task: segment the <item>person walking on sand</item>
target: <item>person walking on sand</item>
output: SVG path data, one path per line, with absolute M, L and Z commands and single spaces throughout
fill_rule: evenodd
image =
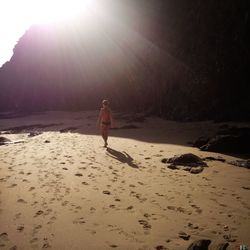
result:
M 107 100 L 103 100 L 102 103 L 102 107 L 100 111 L 98 119 L 97 124 L 100 128 L 101 134 L 104 141 L 104 147 L 107 147 L 108 143 L 107 144 L 108 136 L 108 132 L 111 126 L 112 128 L 113 126 L 113 120 L 111 111 L 109 105 L 109 101 Z

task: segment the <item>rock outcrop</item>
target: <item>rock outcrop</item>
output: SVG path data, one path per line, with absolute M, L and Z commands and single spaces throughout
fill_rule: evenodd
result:
M 230 127 L 226 128 L 224 127 L 218 131 L 216 135 L 210 138 L 203 138 L 205 137 L 198 138 L 198 140 L 194 142 L 193 146 L 197 147 L 204 151 L 218 152 L 223 153 L 244 154 L 250 153 L 250 128 L 246 127 L 241 128 L 235 127 Z
M 84 16 L 80 18 L 74 23 L 69 23 L 63 27 L 57 24 L 33 26 L 21 37 L 14 49 L 13 57 L 0 70 L 0 111 L 13 110 L 21 111 L 58 109 L 73 110 L 96 108 L 104 97 L 111 99 L 113 108 L 123 110 L 129 109 L 139 111 L 148 110 L 153 113 L 170 119 L 187 120 L 214 119 L 219 120 L 230 119 L 250 120 L 249 78 L 247 70 L 250 58 L 248 46 L 249 40 L 247 33 L 249 29 L 249 11 L 245 5 L 245 1 L 223 0 L 218 2 L 212 1 L 191 0 L 181 3 L 168 0 L 122 1 L 108 0 L 99 2 L 108 5 L 106 16 L 94 16 L 90 27 Z
M 175 169 L 188 171 L 193 174 L 197 174 L 202 172 L 204 167 L 207 167 L 207 164 L 199 157 L 193 154 L 189 153 L 185 154 L 184 154 L 176 156 L 170 158 L 166 158 L 162 159 L 162 162 L 165 163 L 169 164 L 168 167 L 170 169 Z

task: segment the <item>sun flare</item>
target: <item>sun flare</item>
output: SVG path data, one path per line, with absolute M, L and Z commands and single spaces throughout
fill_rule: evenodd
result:
M 90 8 L 93 7 L 93 1 L 81 0 L 52 0 L 54 1 L 48 0 L 44 0 L 42 1 L 38 1 L 40 2 L 33 7 L 34 13 L 33 18 L 33 22 L 38 23 L 48 23 L 53 22 L 62 21 L 73 18 L 76 16 L 89 11 Z
M 33 23 L 40 23 L 38 24 L 64 21 L 75 17 L 78 15 L 82 14 L 87 13 L 94 4 L 94 0 L 41 0 L 37 1 L 31 0 L 29 0 L 25 11 L 26 17 L 29 16 L 30 22 Z
M 1 36 L 0 57 L 0 68 L 2 63 L 10 58 L 12 54 L 12 50 L 14 46 L 18 40 L 31 25 L 36 24 L 48 24 L 56 22 L 60 22 L 64 23 L 80 15 L 83 16 L 91 16 L 91 12 L 96 9 L 97 3 L 96 5 L 97 0 L 10 0 L 6 1 L 0 1 L 0 32 Z M 94 22 L 94 20 L 90 18 L 91 22 Z

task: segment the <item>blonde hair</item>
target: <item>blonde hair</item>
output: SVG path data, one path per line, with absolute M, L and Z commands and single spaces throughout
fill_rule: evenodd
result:
M 103 100 L 102 103 L 103 105 L 108 106 L 109 105 L 109 101 L 107 100 Z

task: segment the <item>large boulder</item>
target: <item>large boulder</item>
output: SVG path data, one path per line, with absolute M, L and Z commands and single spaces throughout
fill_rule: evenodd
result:
M 209 140 L 208 143 L 200 147 L 201 150 L 206 151 L 216 152 L 225 153 L 235 153 L 239 154 L 250 153 L 250 136 L 248 135 L 216 135 L 216 136 Z
M 237 127 L 222 126 L 216 134 L 216 135 L 208 139 L 204 137 L 201 137 L 196 140 L 192 146 L 197 147 L 204 151 L 218 152 L 222 153 L 226 153 L 245 154 L 250 153 L 250 128 L 246 127 L 239 128 Z
M 199 137 L 193 144 L 193 147 L 198 147 L 199 148 L 203 146 L 208 143 L 209 139 L 210 138 L 205 137 L 201 136 L 203 137 Z
M 189 171 L 190 173 L 197 174 L 201 172 L 202 172 L 204 167 L 207 167 L 207 164 L 199 157 L 193 154 L 189 153 L 185 154 L 184 154 L 176 156 L 170 158 L 166 158 L 162 159 L 162 162 L 165 163 L 169 164 L 168 167 L 170 169 L 176 169 L 180 170 Z
M 201 166 L 207 166 L 207 164 L 199 157 L 191 153 L 187 153 L 185 154 L 179 155 L 172 157 L 168 159 L 167 159 L 166 163 L 170 163 L 174 165 L 178 165 L 194 167 Z

